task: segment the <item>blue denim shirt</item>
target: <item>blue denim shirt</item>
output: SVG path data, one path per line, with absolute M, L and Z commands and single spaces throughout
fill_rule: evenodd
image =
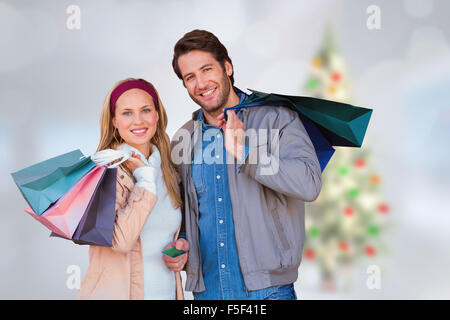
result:
M 202 122 L 202 144 L 195 145 L 194 154 L 194 160 L 192 166 L 192 174 L 198 197 L 200 217 L 198 222 L 200 231 L 200 246 L 202 262 L 202 271 L 206 290 L 199 293 L 194 292 L 194 299 L 223 300 L 229 300 L 262 299 L 273 291 L 273 288 L 264 289 L 247 292 L 241 272 L 235 238 L 232 208 L 229 194 L 226 161 L 226 150 L 224 144 L 224 138 L 222 130 L 214 126 L 205 123 L 202 110 L 196 119 Z M 242 92 L 237 90 L 241 102 L 248 96 Z M 244 149 L 244 160 L 248 154 L 248 149 Z

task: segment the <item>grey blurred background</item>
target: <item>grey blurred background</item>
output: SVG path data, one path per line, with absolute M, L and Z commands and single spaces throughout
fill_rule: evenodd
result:
M 374 261 L 362 261 L 352 268 L 352 289 L 345 291 L 324 292 L 317 285 L 318 274 L 313 264 L 301 263 L 299 279 L 295 285 L 300 299 L 450 299 L 450 179 L 448 142 L 450 138 L 450 2 L 446 0 L 370 0 L 270 1 L 266 0 L 194 1 L 116 1 L 110 0 L 80 1 L 0 1 L 0 202 L 3 206 L 0 227 L 0 299 L 73 299 L 76 293 L 66 285 L 68 266 L 77 265 L 84 276 L 88 265 L 88 248 L 62 239 L 49 238 L 49 231 L 23 211 L 26 204 L 9 173 L 35 163 L 78 148 L 88 155 L 95 151 L 99 138 L 99 116 L 104 97 L 115 82 L 129 76 L 146 78 L 157 87 L 169 116 L 168 132 L 171 137 L 196 108 L 170 66 L 175 42 L 187 32 L 197 28 L 206 29 L 216 34 L 226 46 L 233 61 L 237 87 L 297 95 L 306 79 L 311 59 L 319 48 L 327 24 L 332 26 L 352 80 L 353 94 L 358 104 L 375 110 L 363 145 L 371 148 L 378 171 L 383 177 L 383 196 L 390 204 L 396 226 L 388 238 L 391 253 Z M 378 264 L 382 270 L 381 289 L 368 290 L 366 269 L 369 264 Z M 365 25 L 369 15 L 365 10 L 371 5 L 378 5 L 381 16 L 381 30 L 371 30 Z M 72 14 L 66 11 L 73 4 L 80 9 L 80 29 L 70 29 L 66 24 Z

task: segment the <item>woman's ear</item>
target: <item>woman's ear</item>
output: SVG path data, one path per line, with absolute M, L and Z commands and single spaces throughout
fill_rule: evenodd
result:
M 112 119 L 112 123 L 115 128 L 117 129 L 116 119 L 114 116 Z

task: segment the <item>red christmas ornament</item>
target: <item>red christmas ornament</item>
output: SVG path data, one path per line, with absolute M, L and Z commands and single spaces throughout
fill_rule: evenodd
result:
M 370 256 L 374 256 L 375 254 L 375 249 L 371 246 L 367 246 L 366 245 L 365 250 L 366 255 Z
M 363 168 L 365 165 L 366 164 L 364 159 L 360 158 L 355 161 L 355 165 L 359 168 Z
M 313 260 L 315 258 L 315 254 L 314 250 L 310 249 L 306 249 L 305 251 L 305 255 L 307 259 Z
M 383 203 L 378 206 L 378 211 L 381 213 L 385 214 L 389 212 L 389 206 L 386 204 Z
M 341 78 L 341 74 L 338 72 L 334 72 L 332 75 L 332 80 L 336 82 L 340 81 Z
M 344 210 L 344 214 L 349 217 L 353 215 L 354 214 L 354 210 L 350 207 L 346 207 Z
M 341 241 L 339 244 L 339 248 L 340 250 L 345 252 L 346 251 L 349 249 L 349 246 L 347 242 Z

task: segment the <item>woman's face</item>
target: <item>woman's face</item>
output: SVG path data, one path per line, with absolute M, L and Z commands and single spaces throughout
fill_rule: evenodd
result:
M 114 127 L 116 127 L 120 135 L 126 143 L 142 152 L 147 158 L 149 154 L 150 141 L 156 132 L 159 116 L 152 98 L 148 93 L 140 89 L 134 88 L 123 93 L 116 102 L 115 114 L 112 120 Z

